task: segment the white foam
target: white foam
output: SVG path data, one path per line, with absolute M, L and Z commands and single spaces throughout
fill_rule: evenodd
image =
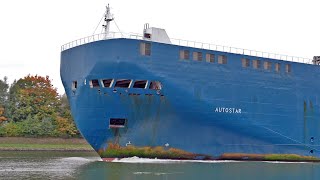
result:
M 184 172 L 133 172 L 134 175 L 154 175 L 158 176 L 162 175 L 177 174 L 181 174 Z
M 144 174 L 148 175 L 154 173 L 152 172 L 133 172 L 133 174 L 138 175 L 143 175 Z
M 127 158 L 123 158 L 119 159 L 117 158 L 112 161 L 112 162 L 129 163 L 195 163 L 193 162 L 200 163 L 219 163 L 234 162 L 238 162 L 240 161 L 222 160 L 180 160 L 164 159 L 160 159 L 140 158 L 135 156 L 133 157 Z
M 92 158 L 90 159 L 82 157 L 69 157 L 67 158 L 63 158 L 60 160 L 67 161 L 88 161 L 86 162 L 92 161 L 96 161 L 100 159 L 98 158 L 93 158 L 95 159 Z
M 156 159 L 146 158 L 141 158 L 134 156 L 135 157 L 123 158 L 116 158 L 111 162 L 126 163 L 240 163 L 251 162 L 249 161 L 245 161 L 227 160 L 180 160 L 164 159 L 160 159 L 154 158 Z M 280 164 L 291 164 L 312 163 L 310 162 L 297 162 L 279 161 L 256 161 L 259 162 L 267 163 Z
M 261 161 L 265 163 L 278 164 L 299 164 L 312 163 L 310 162 L 296 162 L 282 161 Z

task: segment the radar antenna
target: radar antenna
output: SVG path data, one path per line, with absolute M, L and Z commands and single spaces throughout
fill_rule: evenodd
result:
M 110 22 L 114 20 L 113 16 L 111 15 L 110 10 L 109 3 L 107 7 L 106 5 L 106 11 L 104 16 L 105 18 L 104 17 L 105 24 L 101 26 L 105 27 L 104 28 L 104 35 L 105 37 L 103 38 L 107 39 L 109 31 L 110 26 Z

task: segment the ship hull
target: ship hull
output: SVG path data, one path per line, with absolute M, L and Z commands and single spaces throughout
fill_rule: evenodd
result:
M 151 56 L 140 55 L 140 43 L 145 41 L 126 39 L 114 39 L 94 42 L 66 50 L 61 53 L 61 78 L 70 103 L 73 117 L 82 135 L 103 158 L 119 158 L 136 156 L 151 158 L 180 159 L 245 159 L 268 160 L 272 154 L 280 155 L 277 160 L 294 158 L 319 157 L 320 130 L 320 110 L 317 93 L 320 89 L 318 81 L 317 66 L 270 59 L 258 58 L 273 63 L 281 63 L 281 72 L 267 71 L 262 69 L 244 68 L 240 65 L 243 55 L 151 42 Z M 179 52 L 182 48 L 194 52 L 218 54 L 227 56 L 228 64 L 210 63 L 205 61 L 183 60 L 179 59 Z M 115 87 L 115 82 L 120 79 L 131 79 L 133 84 L 136 80 L 146 80 L 148 85 L 146 89 L 138 88 L 133 88 L 131 83 L 129 88 Z M 148 88 L 151 81 L 159 81 L 162 85 L 161 91 Z M 102 79 L 112 79 L 116 81 L 109 87 L 103 87 Z M 111 124 L 111 119 L 124 119 L 125 123 L 120 126 Z M 291 73 L 285 73 L 285 64 L 290 64 L 293 69 Z M 95 87 L 90 87 L 91 80 L 99 80 L 99 85 Z M 71 85 L 74 81 L 78 82 L 75 90 Z M 245 56 L 246 58 L 255 59 L 255 57 Z M 288 154 L 295 156 L 284 158 Z

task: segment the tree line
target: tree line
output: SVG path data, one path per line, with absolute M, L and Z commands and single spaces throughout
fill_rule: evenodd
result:
M 10 86 L 7 81 L 7 76 L 0 80 L 0 136 L 14 136 L 37 137 L 76 137 L 80 136 L 79 132 L 76 127 L 72 118 L 69 104 L 66 95 L 59 95 L 56 88 L 54 88 L 48 76 L 45 77 L 29 75 L 16 81 L 16 79 Z

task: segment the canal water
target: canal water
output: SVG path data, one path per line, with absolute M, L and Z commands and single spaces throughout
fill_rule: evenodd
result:
M 177 180 L 196 179 L 194 180 L 211 179 L 228 179 L 263 180 L 267 179 L 274 180 L 281 180 L 285 179 L 296 180 L 320 179 L 320 163 L 306 163 L 252 162 L 222 161 L 200 161 L 192 162 L 168 161 L 149 159 L 130 158 L 119 162 L 108 163 L 103 161 L 93 153 L 57 152 L 0 152 L 0 179 L 90 179 L 133 180 L 169 180 L 167 179 Z

